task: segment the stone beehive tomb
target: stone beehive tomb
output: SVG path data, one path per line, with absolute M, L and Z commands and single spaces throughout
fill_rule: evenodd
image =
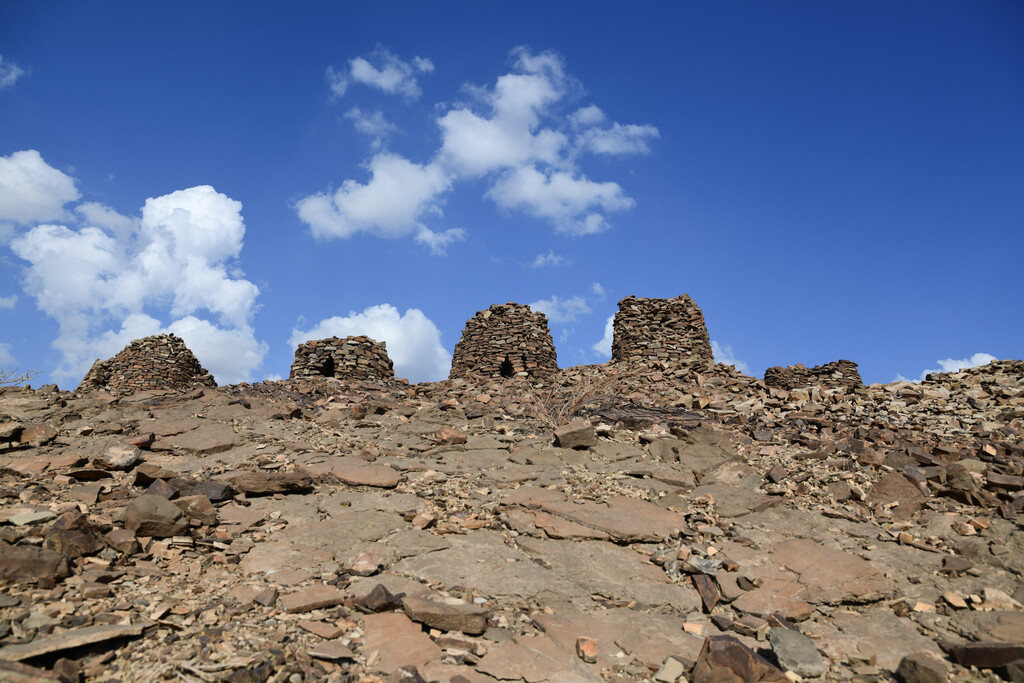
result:
M 326 377 L 348 380 L 373 381 L 387 381 L 394 378 L 393 364 L 387 353 L 385 343 L 376 341 L 366 336 L 350 336 L 343 339 L 336 337 L 318 340 L 312 340 L 298 346 L 290 372 L 290 380 L 298 379 Z
M 658 363 L 666 365 L 707 365 L 713 362 L 713 354 L 702 311 L 687 294 L 678 297 L 667 299 L 627 297 L 619 302 L 619 309 L 614 318 L 613 327 L 612 360 L 618 362 L 635 362 Z
M 118 395 L 125 395 L 144 390 L 186 390 L 196 386 L 216 386 L 215 380 L 186 346 L 182 339 L 172 334 L 162 334 L 135 340 L 109 360 L 96 360 L 78 387 L 79 392 L 100 389 Z
M 856 363 L 846 360 L 840 360 L 811 368 L 806 368 L 801 364 L 784 367 L 779 366 L 768 368 L 765 373 L 764 382 L 766 386 L 780 388 L 788 390 L 818 385 L 826 388 L 834 388 L 843 386 L 852 387 L 859 387 L 863 386 L 861 377 Z
M 543 313 L 532 311 L 528 306 L 511 302 L 503 305 L 493 305 L 468 320 L 463 334 L 454 351 L 450 378 L 480 376 L 491 378 L 512 377 L 543 377 L 558 371 L 556 352 L 546 317 Z

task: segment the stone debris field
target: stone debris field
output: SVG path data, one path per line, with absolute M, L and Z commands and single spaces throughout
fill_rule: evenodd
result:
M 655 300 L 630 297 L 621 302 L 612 362 L 558 370 L 545 320 L 512 303 L 471 319 L 450 380 L 415 385 L 392 377 L 384 346 L 364 337 L 312 341 L 300 348 L 290 380 L 218 387 L 177 337 L 141 339 L 93 369 L 77 391 L 0 387 L 0 681 L 364 682 L 639 681 L 713 683 L 731 681 L 1024 681 L 1024 361 L 1005 361 L 913 382 L 863 386 L 854 362 L 772 369 L 766 382 L 713 362 L 701 311 L 688 296 Z

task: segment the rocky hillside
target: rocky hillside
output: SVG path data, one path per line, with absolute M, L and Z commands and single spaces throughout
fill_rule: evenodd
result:
M 417 385 L 314 379 L 126 395 L 9 389 L 0 392 L 0 681 L 598 681 L 999 680 L 1024 680 L 1024 492 L 1024 361 L 1004 361 L 914 384 L 793 388 L 771 387 L 724 366 L 603 365 L 562 370 L 544 379 L 460 379 Z

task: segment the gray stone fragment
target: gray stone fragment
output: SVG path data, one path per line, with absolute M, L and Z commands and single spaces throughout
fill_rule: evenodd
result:
M 768 638 L 779 663 L 784 670 L 793 672 L 803 677 L 818 677 L 824 674 L 824 664 L 821 656 L 811 639 L 799 632 L 788 628 L 773 628 L 768 633 Z
M 597 445 L 597 440 L 596 433 L 593 427 L 581 420 L 576 420 L 571 423 L 555 431 L 555 438 L 557 445 L 563 448 L 577 449 L 590 447 Z
M 919 652 L 909 654 L 903 657 L 896 670 L 896 678 L 904 683 L 945 683 L 949 669 L 948 665 L 929 653 Z
M 126 509 L 124 526 L 138 537 L 165 538 L 183 534 L 187 527 L 187 523 L 182 514 L 181 510 L 173 503 L 159 496 L 144 494 L 133 500 Z

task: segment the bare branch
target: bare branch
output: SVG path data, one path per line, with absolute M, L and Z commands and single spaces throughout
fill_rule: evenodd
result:
M 19 386 L 25 384 L 34 377 L 38 375 L 39 371 L 34 369 L 23 372 L 6 366 L 0 367 L 0 387 Z

